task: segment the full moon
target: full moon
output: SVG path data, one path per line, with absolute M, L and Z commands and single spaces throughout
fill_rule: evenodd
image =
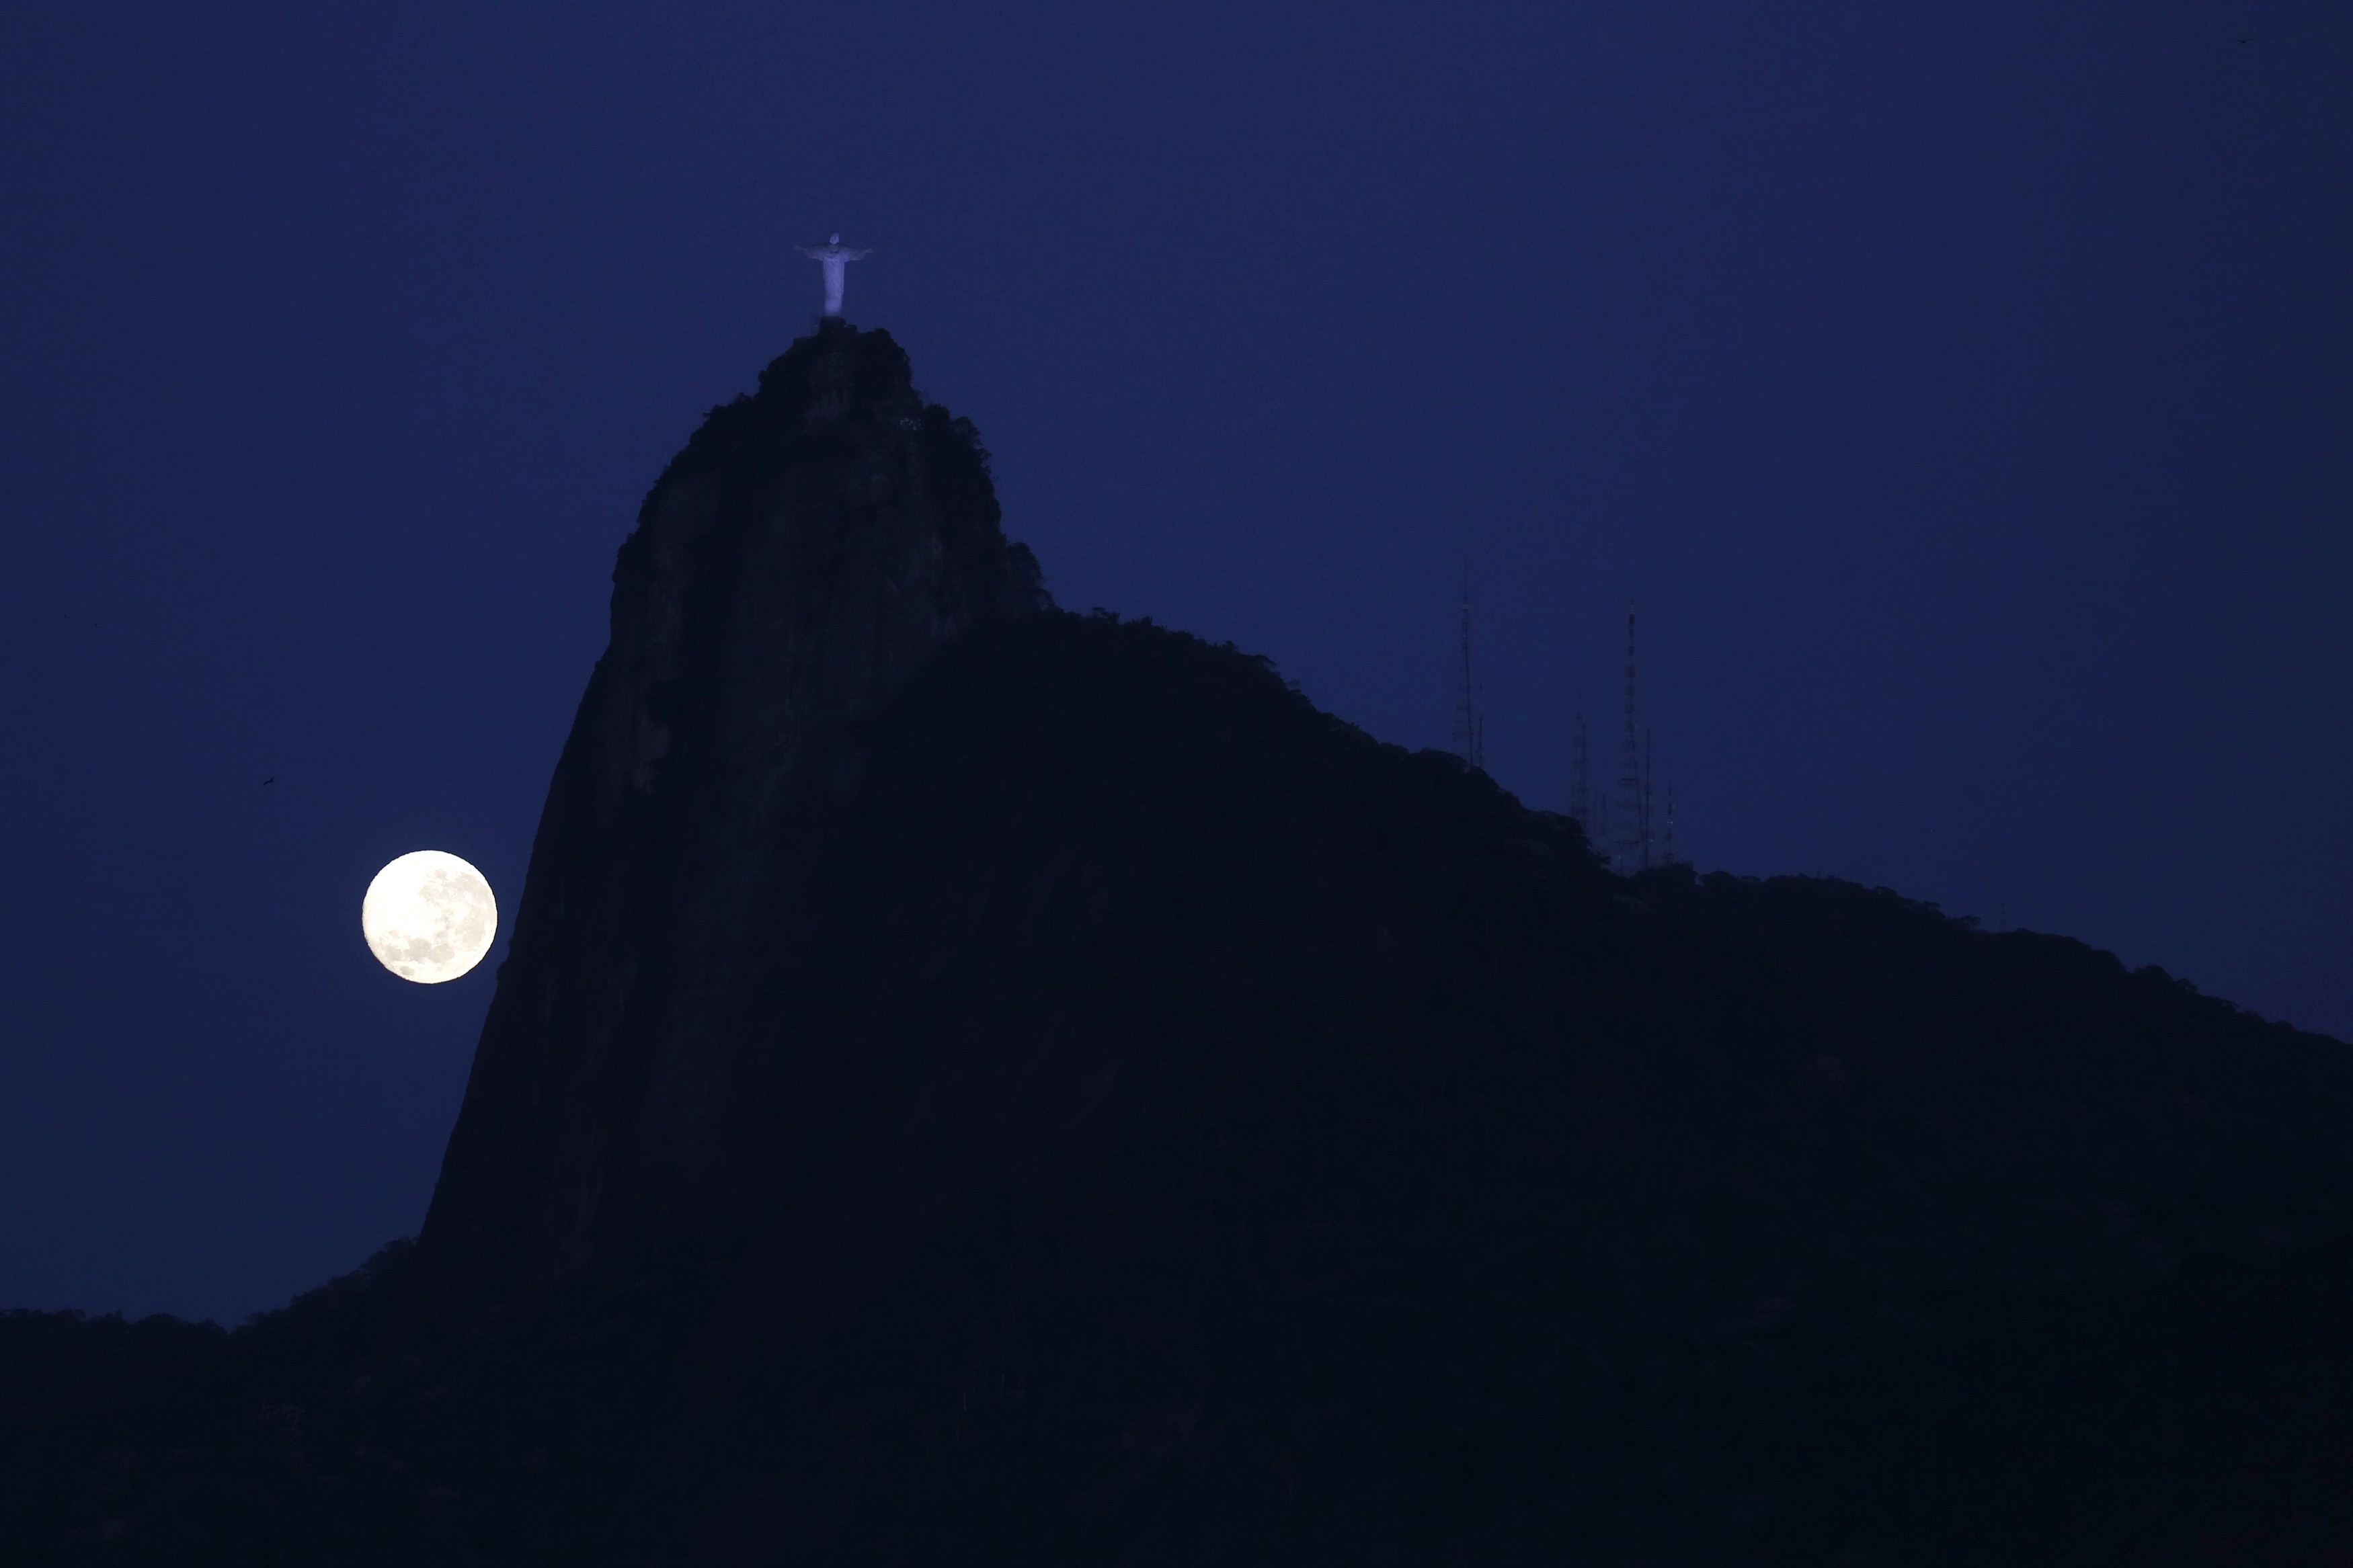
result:
M 373 879 L 363 900 L 362 931 L 372 952 L 392 973 L 418 984 L 438 984 L 460 977 L 475 967 L 491 946 L 497 929 L 497 908 L 490 885 L 476 868 L 459 857 L 435 849 L 404 854 L 383 868 Z

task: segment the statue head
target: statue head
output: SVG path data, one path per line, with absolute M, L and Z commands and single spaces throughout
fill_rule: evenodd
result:
M 841 236 L 838 233 L 834 233 L 829 237 L 828 243 L 838 245 L 840 241 Z

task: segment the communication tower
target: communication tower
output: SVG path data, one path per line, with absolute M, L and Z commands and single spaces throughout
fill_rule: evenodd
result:
M 1637 617 L 1631 605 L 1627 616 L 1627 641 L 1618 792 L 1618 837 L 1613 858 L 1615 869 L 1628 875 L 1649 867 L 1651 851 L 1649 781 L 1638 710 Z
M 1589 765 L 1589 737 L 1585 715 L 1580 711 L 1575 714 L 1572 733 L 1568 795 L 1568 816 L 1585 830 L 1589 843 L 1595 841 L 1594 826 L 1592 822 Z
M 1472 609 L 1466 568 L 1460 608 L 1460 681 L 1453 733 L 1456 752 L 1473 768 L 1484 770 L 1483 714 L 1480 690 L 1473 669 L 1472 640 Z

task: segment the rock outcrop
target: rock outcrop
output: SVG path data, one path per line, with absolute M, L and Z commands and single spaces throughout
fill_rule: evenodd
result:
M 1031 614 L 1047 603 L 1033 557 L 1004 539 L 986 454 L 972 426 L 914 391 L 906 356 L 887 334 L 829 320 L 766 368 L 756 394 L 714 410 L 651 489 L 616 568 L 609 647 L 590 679 L 547 797 L 506 960 L 419 1247 L 418 1271 L 435 1315 L 513 1303 L 568 1281 L 611 1279 L 638 1253 L 681 1237 L 742 1240 L 774 1213 L 773 1151 L 791 1112 L 773 1101 L 776 1054 L 789 1048 L 790 1020 L 777 1016 L 778 977 L 795 963 L 811 866 L 862 766 L 858 725 L 881 709 L 941 645 L 984 621 Z

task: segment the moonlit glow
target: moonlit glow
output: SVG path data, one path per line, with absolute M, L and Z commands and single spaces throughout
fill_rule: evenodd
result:
M 437 850 L 421 850 L 401 856 L 379 870 L 364 895 L 362 911 L 363 932 L 373 953 L 394 974 L 418 984 L 438 984 L 460 977 L 475 967 L 491 946 L 497 929 L 497 907 L 490 885 L 476 868 L 459 857 Z

